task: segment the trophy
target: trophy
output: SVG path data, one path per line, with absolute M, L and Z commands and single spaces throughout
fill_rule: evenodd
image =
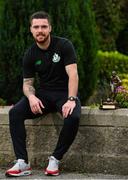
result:
M 114 70 L 113 72 L 112 70 L 112 74 L 110 80 L 110 87 L 111 91 L 109 97 L 105 100 L 107 101 L 101 101 L 100 109 L 107 110 L 112 109 L 112 110 L 117 108 L 117 103 L 115 99 L 116 95 L 116 91 L 117 87 L 118 87 L 120 86 L 122 82 L 119 77 Z
M 106 101 L 102 101 L 100 107 L 100 109 L 107 110 L 112 110 L 116 109 L 117 105 L 118 104 L 114 101 L 113 101 L 109 98 L 108 97 Z

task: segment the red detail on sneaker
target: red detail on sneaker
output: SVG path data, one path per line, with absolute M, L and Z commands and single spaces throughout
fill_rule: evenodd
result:
M 50 171 L 46 169 L 45 172 L 46 175 L 57 175 L 55 176 L 59 175 L 59 170 L 51 171 Z
M 32 168 L 30 168 L 26 169 L 21 171 L 22 170 L 9 170 L 5 173 L 12 174 L 18 174 L 25 171 L 32 170 Z
M 22 172 L 21 170 L 11 170 L 13 171 L 10 170 L 5 173 L 11 174 L 9 173 L 14 174 L 18 174 Z
M 10 170 L 6 171 L 5 176 L 10 177 L 16 177 L 23 176 L 27 176 L 33 174 L 31 172 L 32 168 L 27 168 L 29 169 L 21 170 Z

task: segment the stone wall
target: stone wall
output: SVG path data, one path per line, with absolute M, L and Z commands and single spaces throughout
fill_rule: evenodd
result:
M 94 109 L 87 107 L 82 107 L 82 112 L 79 129 L 77 136 L 73 144 L 69 150 L 65 155 L 63 159 L 61 164 L 61 168 L 65 170 L 75 171 L 79 171 L 90 173 L 98 173 L 119 174 L 128 175 L 128 109 L 104 110 Z M 26 120 L 27 140 L 27 147 L 30 161 L 33 167 L 45 167 L 47 162 L 47 157 L 51 154 L 54 149 L 55 145 L 57 141 L 60 130 L 62 128 L 63 122 L 59 114 L 49 114 L 47 116 L 33 120 Z M 0 166 L 6 166 L 15 159 L 10 136 L 8 122 L 8 112 L 10 107 L 6 107 L 4 108 L 0 108 Z

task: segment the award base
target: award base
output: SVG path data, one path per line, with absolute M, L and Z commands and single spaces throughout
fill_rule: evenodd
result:
M 108 100 L 103 102 L 102 102 L 100 106 L 100 109 L 105 110 L 115 110 L 117 107 L 117 103 L 109 100 L 108 102 Z

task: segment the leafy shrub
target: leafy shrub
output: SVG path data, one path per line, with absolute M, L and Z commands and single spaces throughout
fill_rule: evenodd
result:
M 106 52 L 100 51 L 98 51 L 97 58 L 99 59 L 100 69 L 100 76 L 104 76 L 108 79 L 111 75 L 111 73 L 114 69 L 118 74 L 121 74 L 126 73 L 127 75 L 128 69 L 128 56 L 122 54 L 116 51 L 111 52 L 105 51 Z
M 122 81 L 122 86 L 126 89 L 128 89 L 128 74 L 120 74 L 120 78 Z
M 119 107 L 122 108 L 128 108 L 128 90 L 123 87 L 124 86 L 119 86 L 116 91 L 116 95 L 115 99 L 117 102 Z

